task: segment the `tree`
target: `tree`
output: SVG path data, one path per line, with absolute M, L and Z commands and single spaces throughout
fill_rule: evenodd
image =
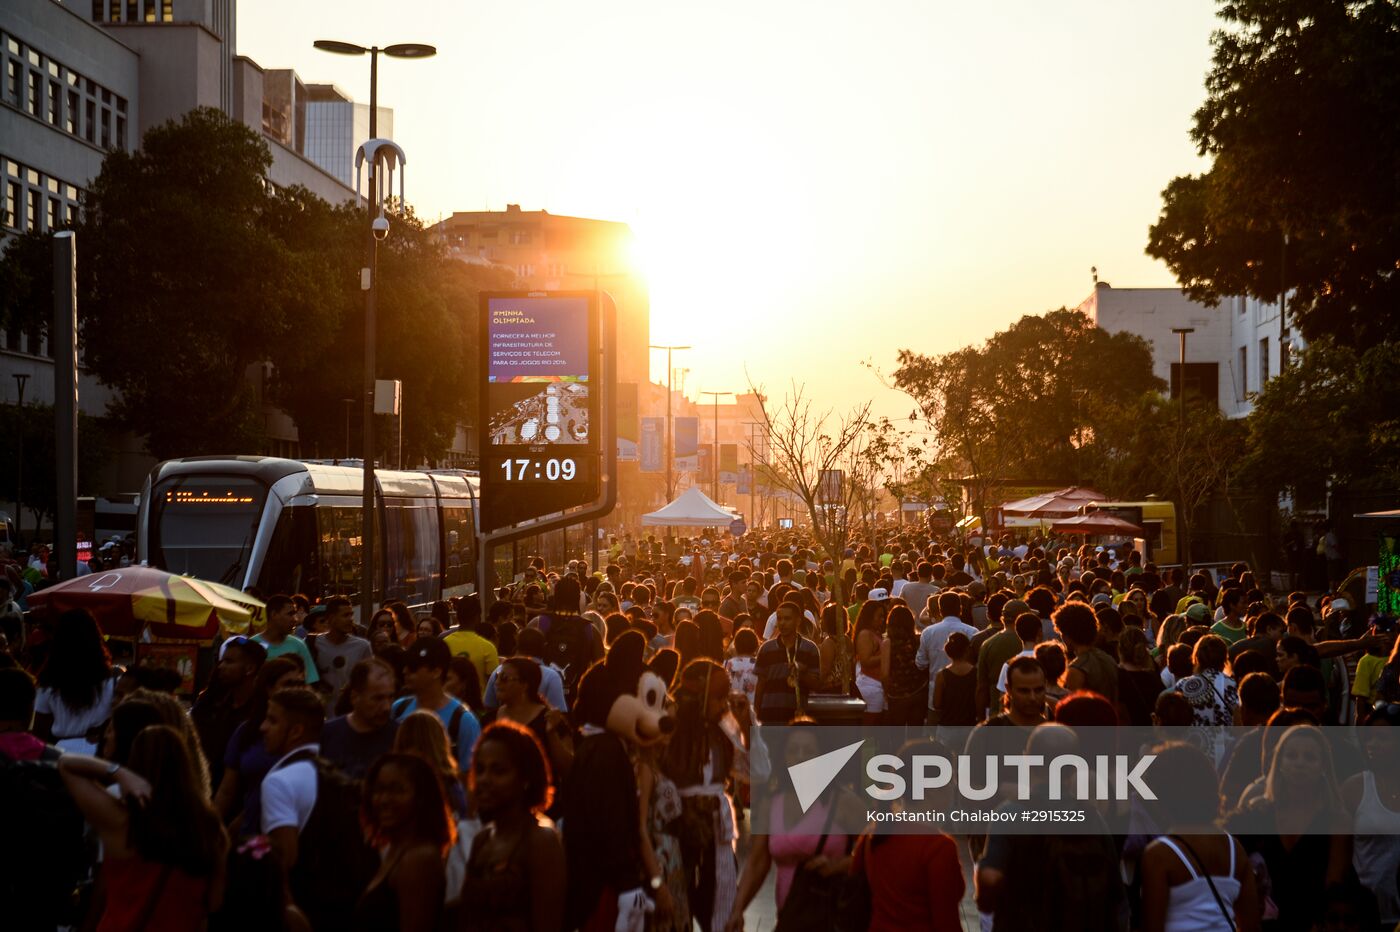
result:
M 119 424 L 144 438 L 156 458 L 208 453 L 232 453 L 258 448 L 263 431 L 247 370 L 267 358 L 275 346 L 307 335 L 295 313 L 308 299 L 305 276 L 267 220 L 278 198 L 264 179 L 272 161 L 268 146 L 254 131 L 210 108 L 199 108 L 147 132 L 137 152 L 109 151 L 84 203 L 84 218 L 78 235 L 83 345 L 87 363 L 100 380 L 120 393 L 109 412 Z
M 769 481 L 778 488 L 799 498 L 807 511 L 816 539 L 828 558 L 839 563 L 853 526 L 852 515 L 859 505 L 861 490 L 869 484 L 870 460 L 863 455 L 868 439 L 870 402 L 865 402 L 840 415 L 831 410 L 816 411 L 802 384 L 794 382 L 779 405 L 768 399 L 760 387 L 750 385 L 750 390 L 758 397 L 767 440 Z
M 1103 433 L 1101 490 L 1114 498 L 1136 499 L 1151 494 L 1169 497 L 1177 506 L 1179 558 L 1188 569 L 1192 559 L 1191 536 L 1198 510 L 1212 497 L 1228 491 L 1233 480 L 1238 476 L 1245 451 L 1246 425 L 1225 417 L 1215 405 L 1189 396 L 1185 405 L 1159 394 L 1151 394 L 1120 410 L 1116 428 Z
M 48 233 L 30 230 L 9 239 L 0 258 L 0 333 L 13 330 L 25 333 L 47 332 L 52 313 L 52 235 Z
M 1323 503 L 1329 485 L 1393 489 L 1400 481 L 1400 415 L 1395 402 L 1400 385 L 1400 342 L 1382 342 L 1358 352 L 1328 338 L 1309 345 L 1291 366 L 1269 382 L 1256 398 L 1249 422 L 1249 448 L 1245 471 L 1253 482 L 1272 490 L 1291 490 L 1298 502 Z
M 1150 230 L 1147 253 L 1166 262 L 1191 298 L 1215 305 L 1225 296 L 1245 294 L 1270 301 L 1289 291 L 1289 314 L 1310 341 L 1329 335 L 1345 346 L 1360 348 L 1395 336 L 1400 325 L 1400 106 L 1400 7 L 1392 0 L 1230 0 L 1219 11 L 1226 26 L 1213 34 L 1214 57 L 1207 81 L 1208 98 L 1196 112 L 1191 135 L 1200 153 L 1213 161 L 1208 172 L 1173 179 L 1163 192 L 1163 212 Z
M 30 403 L 21 408 L 14 405 L 0 406 L 0 437 L 7 439 L 0 457 L 0 499 L 18 501 L 20 494 L 31 521 L 25 523 L 24 514 L 16 515 L 17 533 L 22 534 L 26 523 L 35 528 L 56 515 L 58 479 L 55 412 L 52 406 Z M 93 489 L 113 445 L 107 424 L 102 419 L 80 414 L 78 454 L 79 489 Z M 23 458 L 21 476 L 20 454 Z
M 992 504 L 996 487 L 1012 477 L 1067 484 L 1091 480 L 1104 457 L 1102 438 L 1112 430 L 1115 413 L 1125 401 L 1162 389 L 1162 382 L 1152 374 L 1150 348 L 1142 339 L 1127 333 L 1114 334 L 1096 327 L 1083 312 L 1061 308 L 1041 316 L 1027 315 L 980 346 L 971 346 L 934 357 L 903 349 L 892 382 L 919 405 L 918 412 L 934 432 L 931 460 L 966 477 L 974 513 L 982 514 Z
M 438 461 L 450 447 L 458 424 L 474 418 L 478 391 L 477 316 L 479 291 L 509 287 L 512 276 L 507 270 L 465 264 L 450 258 L 411 211 L 392 214 L 390 236 L 379 245 L 377 299 L 377 377 L 403 382 L 404 464 Z M 274 212 L 285 239 L 297 250 L 317 250 L 306 272 L 306 288 L 317 296 L 302 312 L 317 343 L 312 349 L 295 340 L 273 347 L 268 358 L 274 363 L 273 399 L 296 420 L 303 449 L 339 456 L 345 445 L 345 399 L 353 399 L 351 455 L 360 456 L 364 294 L 359 287 L 359 271 L 363 266 L 368 221 L 363 211 L 348 205 L 334 208 L 311 197 L 302 207 Z M 382 418 L 386 423 L 375 431 L 381 462 L 396 461 L 394 419 Z

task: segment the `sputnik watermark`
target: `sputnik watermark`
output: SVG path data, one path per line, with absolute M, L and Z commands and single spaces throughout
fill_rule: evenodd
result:
M 1000 796 L 1024 802 L 1035 798 L 1059 801 L 1066 799 L 1066 783 L 1072 780 L 1073 792 L 1068 798 L 1078 802 L 1128 801 L 1132 799 L 1157 800 L 1156 794 L 1143 780 L 1156 755 L 1094 755 L 1092 760 L 1081 755 L 1061 754 L 1046 760 L 1045 755 L 1021 754 L 975 756 L 916 754 L 906 759 L 895 754 L 875 754 L 865 762 L 864 771 L 869 783 L 863 788 L 870 798 L 885 802 L 907 799 L 922 803 L 931 791 L 955 788 L 963 800 L 981 802 Z M 789 778 L 803 812 L 808 811 L 863 746 L 862 740 L 787 767 Z M 1014 773 L 1014 794 L 1008 794 L 1001 778 L 1003 766 Z M 1043 779 L 1034 771 L 1046 767 Z
M 1061 754 L 1046 761 L 1045 756 L 1028 754 L 987 755 L 980 760 L 968 755 L 956 755 L 956 763 L 942 755 L 914 755 L 907 761 L 892 753 L 872 756 L 866 764 L 866 775 L 872 782 L 865 787 L 866 794 L 877 800 L 891 801 L 908 797 L 922 802 L 929 791 L 951 787 L 956 769 L 956 789 L 963 799 L 976 802 L 990 800 L 1003 791 L 1000 769 L 1004 766 L 1015 772 L 1014 800 L 1027 801 L 1033 798 L 1033 769 L 1048 766 L 1046 793 L 1034 792 L 1034 797 L 1058 801 L 1065 799 L 1066 773 L 1070 773 L 1074 782 L 1073 801 L 1126 801 L 1136 798 L 1156 801 L 1156 795 L 1142 779 L 1155 759 L 1155 755 L 1139 756 L 1135 762 L 1127 755 L 1095 755 L 1092 762 L 1080 755 Z M 906 779 L 902 771 L 908 763 L 912 781 Z

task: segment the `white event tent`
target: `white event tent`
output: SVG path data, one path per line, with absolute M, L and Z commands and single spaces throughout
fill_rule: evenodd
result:
M 726 528 L 738 515 L 715 502 L 696 487 L 690 487 L 673 501 L 656 511 L 642 515 L 641 522 L 643 526 L 703 527 L 715 527 Z

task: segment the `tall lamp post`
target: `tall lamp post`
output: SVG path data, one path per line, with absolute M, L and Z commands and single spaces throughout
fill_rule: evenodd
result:
M 674 496 L 673 473 L 674 444 L 672 431 L 673 409 L 672 386 L 672 352 L 692 349 L 690 345 L 650 345 L 650 349 L 657 350 L 665 350 L 667 354 L 667 414 L 665 443 L 666 449 L 666 502 L 670 502 Z
M 703 391 L 699 394 L 713 396 L 714 428 L 715 432 L 712 461 L 712 485 L 713 497 L 716 502 L 720 502 L 719 485 L 719 459 L 720 445 L 719 436 L 718 401 L 721 396 L 735 395 L 729 391 Z
M 377 333 L 375 299 L 378 242 L 388 235 L 388 221 L 384 214 L 385 188 L 391 190 L 392 176 L 388 185 L 382 185 L 378 170 L 380 161 L 384 161 L 391 177 L 395 164 L 402 166 L 405 161 L 402 149 L 392 142 L 377 138 L 377 58 L 381 52 L 390 57 L 408 59 L 426 58 L 437 54 L 434 46 L 412 43 L 366 47 L 334 40 L 315 40 L 314 48 L 333 53 L 358 56 L 369 53 L 371 61 L 370 78 L 369 139 L 356 154 L 357 182 L 359 165 L 368 161 L 368 198 L 371 217 L 367 250 L 367 263 L 361 274 L 361 288 L 366 292 L 365 345 L 363 383 L 363 448 L 361 620 L 367 622 L 373 613 L 376 577 L 374 555 L 375 528 L 374 513 L 375 467 L 374 406 Z M 401 174 L 400 201 L 404 200 Z
M 1185 422 L 1186 398 L 1185 384 L 1186 346 L 1187 335 L 1194 332 L 1195 327 L 1184 327 L 1180 328 L 1172 328 L 1172 332 L 1179 336 L 1179 351 L 1178 384 L 1177 383 L 1180 419 L 1183 426 Z
M 18 413 L 16 447 L 17 464 L 16 469 L 16 504 L 15 529 L 17 537 L 21 536 L 22 525 L 23 493 L 23 483 L 24 423 L 24 399 L 27 380 L 30 378 L 30 373 L 17 373 L 12 374 L 17 384 L 18 402 Z

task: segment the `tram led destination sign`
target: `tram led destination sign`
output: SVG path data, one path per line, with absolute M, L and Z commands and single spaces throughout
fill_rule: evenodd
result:
M 215 492 L 179 489 L 165 491 L 165 503 L 183 506 L 190 505 L 230 505 L 253 504 L 257 500 L 252 496 L 231 491 Z

